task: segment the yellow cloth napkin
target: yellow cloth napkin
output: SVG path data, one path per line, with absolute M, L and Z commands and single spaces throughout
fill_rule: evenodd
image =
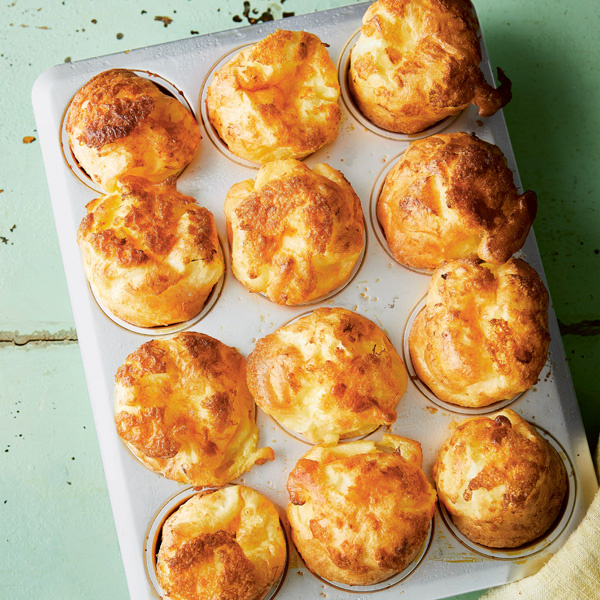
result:
M 491 590 L 480 600 L 600 600 L 600 489 L 596 494 L 585 517 L 577 529 L 573 532 L 559 552 L 548 561 L 539 572 L 520 581 Z M 600 480 L 600 440 L 596 455 L 596 465 Z

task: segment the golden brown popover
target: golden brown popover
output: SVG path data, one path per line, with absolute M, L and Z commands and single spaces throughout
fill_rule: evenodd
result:
M 349 77 L 349 89 L 361 112 L 374 124 L 389 131 L 409 134 L 419 132 L 448 116 L 456 114 L 472 103 L 478 106 L 480 116 L 491 116 L 511 100 L 511 81 L 498 69 L 501 86 L 496 90 L 488 84 L 479 66 L 482 58 L 478 34 L 479 25 L 469 0 L 378 0 L 369 7 L 364 16 L 360 37 L 352 50 Z
M 340 92 L 336 69 L 325 46 L 316 35 L 301 31 L 277 30 L 259 42 L 242 50 L 216 73 L 207 90 L 206 105 L 210 121 L 233 154 L 254 162 L 265 163 L 273 160 L 304 157 L 336 139 L 341 112 L 337 103 Z
M 87 206 L 87 213 L 80 225 L 77 238 L 82 254 L 86 275 L 99 302 L 116 316 L 136 326 L 149 327 L 171 324 L 188 320 L 200 312 L 214 286 L 223 275 L 224 264 L 213 216 L 208 210 L 196 204 L 193 198 L 179 193 L 171 180 L 155 186 L 143 178 L 128 176 L 118 182 L 118 191 L 91 201 Z
M 232 186 L 227 195 L 224 208 L 231 251 L 232 270 L 236 278 L 251 291 L 261 293 L 277 304 L 294 305 L 320 298 L 347 281 L 364 248 L 364 227 L 361 203 L 350 184 L 341 173 L 325 164 L 317 164 L 311 169 L 301 162 L 291 159 L 268 163 L 260 169 L 255 181 L 247 180 Z
M 258 405 L 285 427 L 301 434 L 313 442 L 330 441 L 367 434 L 381 425 L 391 425 L 396 419 L 395 407 L 407 388 L 407 376 L 403 361 L 383 331 L 371 321 L 360 315 L 342 308 L 320 308 L 259 340 L 248 358 L 248 386 Z
M 237 350 L 201 333 L 185 332 L 174 337 L 155 339 L 146 343 L 129 355 L 115 375 L 115 420 L 117 432 L 134 455 L 148 468 L 178 482 L 198 486 L 219 486 L 228 483 L 253 466 L 275 458 L 272 448 L 257 448 L 258 432 L 255 422 L 255 406 L 246 384 L 245 359 Z
M 126 69 L 111 69 L 95 76 L 78 91 L 71 102 L 66 124 L 70 147 L 79 164 L 91 178 L 107 192 L 115 192 L 118 179 L 126 175 L 141 176 L 156 183 L 181 172 L 195 156 L 201 137 L 198 125 L 190 111 L 178 100 L 164 93 L 150 80 Z
M 164 600 L 258 600 L 281 576 L 285 567 L 287 552 L 285 538 L 276 508 L 269 500 L 251 488 L 239 485 L 233 485 L 217 490 L 207 490 L 196 494 L 167 519 L 162 530 L 162 538 L 157 559 L 157 577 L 164 593 Z
M 504 399 L 509 399 L 531 387 L 536 382 L 546 360 L 550 336 L 548 330 L 548 293 L 537 272 L 521 259 L 513 259 L 500 266 L 481 264 L 475 258 L 446 262 L 433 273 L 425 307 L 414 321 L 409 338 L 410 355 L 417 375 L 440 399 L 457 405 L 469 407 L 482 407 Z
M 421 447 L 418 442 L 390 434 L 384 434 L 381 442 L 368 441 L 348 442 L 336 446 L 318 445 L 309 450 L 298 462 L 289 475 L 287 487 L 291 501 L 287 509 L 293 540 L 309 569 L 326 580 L 352 585 L 371 585 L 387 579 L 406 568 L 417 556 L 427 537 L 436 502 L 436 493 L 423 474 Z
M 488 417 L 480 416 L 463 420 L 440 450 L 433 471 L 439 497 L 460 531 L 474 542 L 494 548 L 514 548 L 536 539 L 549 529 L 559 514 L 567 486 L 566 469 L 555 449 L 531 425 L 509 408 Z
M 444 261 L 472 257 L 494 264 L 502 264 L 523 246 L 536 214 L 538 197 L 532 190 L 519 195 L 502 151 L 496 146 L 467 133 L 438 134 L 414 142 L 388 174 L 377 204 L 377 214 L 393 256 L 402 264 L 419 269 L 434 269 Z

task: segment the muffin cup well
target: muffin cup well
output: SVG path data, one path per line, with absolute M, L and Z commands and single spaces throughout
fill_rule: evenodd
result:
M 162 538 L 162 528 L 168 518 L 186 502 L 201 491 L 216 490 L 220 488 L 204 488 L 200 490 L 196 488 L 190 487 L 179 492 L 166 501 L 157 512 L 151 522 L 146 533 L 144 545 L 144 564 L 147 577 L 154 591 L 160 599 L 164 597 L 164 592 L 158 581 L 157 572 L 157 558 Z M 281 528 L 283 532 L 286 548 L 286 562 L 281 576 L 259 600 L 272 600 L 281 589 L 289 567 L 290 551 L 287 531 L 280 519 Z
M 388 139 L 407 142 L 413 140 L 420 139 L 441 132 L 455 121 L 461 113 L 450 116 L 427 128 L 418 133 L 410 134 L 399 133 L 386 130 L 374 124 L 364 116 L 356 104 L 349 89 L 348 80 L 350 69 L 350 55 L 353 48 L 360 35 L 359 29 L 347 42 L 340 57 L 338 65 L 338 76 L 341 89 L 341 96 L 344 104 L 353 118 L 368 130 L 375 134 Z
M 63 157 L 69 169 L 79 181 L 89 188 L 100 194 L 106 193 L 90 176 L 82 167 L 74 156 L 69 143 L 69 138 L 66 129 L 66 125 L 73 96 L 65 108 L 61 121 L 59 133 L 59 143 Z M 138 76 L 151 80 L 159 88 L 161 92 L 176 99 L 187 108 L 192 116 L 198 121 L 197 116 L 193 110 L 192 105 L 181 90 L 175 85 L 165 78 L 157 74 L 147 70 L 135 69 L 129 69 Z
M 567 491 L 560 512 L 551 527 L 543 535 L 528 543 L 516 548 L 495 548 L 487 547 L 472 541 L 461 532 L 454 523 L 449 512 L 441 501 L 438 502 L 440 512 L 443 522 L 457 540 L 469 550 L 485 557 L 501 561 L 513 561 L 533 556 L 543 551 L 561 536 L 572 516 L 576 500 L 578 484 L 572 461 L 564 448 L 549 432 L 537 425 L 530 423 L 538 432 L 556 451 L 559 457 L 563 461 L 567 478 Z
M 309 446 L 314 446 L 321 442 L 313 442 L 301 434 L 286 427 L 279 422 L 276 418 L 271 415 L 267 415 L 276 426 L 286 434 L 297 441 L 298 441 Z M 368 438 L 384 426 L 382 424 L 371 431 L 360 436 L 348 438 L 339 439 L 338 443 L 342 444 L 348 442 L 356 441 Z M 285 327 L 304 317 L 309 315 L 314 311 L 310 310 L 297 315 L 283 324 L 277 329 Z
M 330 440 L 324 440 L 317 442 L 310 440 L 302 434 L 287 427 L 281 423 L 272 415 L 267 413 L 261 408 L 271 421 L 282 431 L 293 439 L 309 446 L 314 446 L 320 444 L 328 444 Z M 381 423 L 375 426 L 369 431 L 360 435 L 356 435 L 351 437 L 337 438 L 336 443 L 342 444 L 361 440 L 369 438 L 383 427 L 385 432 L 390 428 L 385 423 Z M 303 318 L 310 316 L 316 309 L 300 313 L 280 325 L 275 331 L 280 330 Z M 386 331 L 382 331 L 392 346 L 394 345 Z M 369 318 L 356 312 L 364 319 Z M 327 308 L 334 309 L 337 307 L 329 306 Z M 402 400 L 399 398 L 398 403 Z
M 157 337 L 171 335 L 189 329 L 208 315 L 217 302 L 221 295 L 226 278 L 227 270 L 225 270 L 222 276 L 213 287 L 201 311 L 189 320 L 164 326 L 148 327 L 142 327 L 134 325 L 116 316 L 103 304 L 94 291 L 92 286 L 87 282 L 90 293 L 97 305 L 107 318 L 115 324 L 123 329 L 142 335 L 153 337 Z M 223 246 L 219 237 L 219 251 L 224 258 Z

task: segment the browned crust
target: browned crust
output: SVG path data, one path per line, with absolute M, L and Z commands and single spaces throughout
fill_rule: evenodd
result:
M 339 86 L 336 69 L 327 52 L 325 45 L 313 33 L 278 30 L 249 48 L 243 50 L 215 74 L 207 92 L 206 103 L 210 121 L 233 153 L 243 158 L 262 163 L 277 159 L 302 158 L 335 139 L 341 114 L 337 101 L 339 97 Z
M 435 494 L 421 469 L 403 458 L 400 451 L 389 452 L 376 447 L 357 454 L 349 450 L 354 443 L 350 442 L 346 449 L 338 454 L 335 448 L 317 446 L 300 459 L 289 475 L 287 486 L 291 501 L 287 511 L 291 526 L 293 539 L 307 566 L 318 575 L 332 581 L 353 585 L 369 585 L 386 579 L 405 568 L 417 555 L 427 535 L 435 505 Z
M 223 485 L 247 470 L 255 463 L 273 459 L 273 451 L 269 448 L 257 449 L 257 431 L 254 419 L 254 404 L 245 383 L 245 360 L 239 352 L 206 335 L 193 332 L 184 332 L 173 338 L 152 340 L 130 354 L 115 375 L 115 420 L 118 433 L 137 457 L 149 468 L 179 482 L 197 485 Z
M 197 581 L 195 570 L 199 564 L 218 561 L 219 569 L 215 575 L 220 592 L 219 598 L 226 600 L 238 600 L 242 598 L 251 598 L 255 596 L 255 587 L 254 566 L 245 555 L 233 535 L 222 531 L 200 535 L 184 543 L 168 561 L 173 580 L 177 583 L 171 587 L 176 588 L 176 597 L 186 600 L 197 600 Z M 167 592 L 172 596 L 169 585 Z
M 81 249 L 87 276 L 100 301 L 113 313 L 126 321 L 139 326 L 165 325 L 190 319 L 201 310 L 214 285 L 222 275 L 224 268 L 214 219 L 210 211 L 196 204 L 194 199 L 178 192 L 172 182 L 157 186 L 141 178 L 129 176 L 120 180 L 118 193 L 101 197 L 89 203 L 87 207 L 88 213 L 79 227 L 77 240 Z
M 248 357 L 247 375 L 249 388 L 259 406 L 287 427 L 294 423 L 303 428 L 300 432 L 313 441 L 323 441 L 325 435 L 334 435 L 346 438 L 370 431 L 382 424 L 391 425 L 397 418 L 395 406 L 406 390 L 407 376 L 402 360 L 387 337 L 373 322 L 353 312 L 339 308 L 321 308 L 257 341 L 254 349 Z
M 532 427 L 510 409 L 489 417 L 477 417 L 463 421 L 441 448 L 433 470 L 441 500 L 449 511 L 457 527 L 471 540 L 489 547 L 508 548 L 517 547 L 532 541 L 545 533 L 558 516 L 567 488 L 566 472 L 562 461 L 552 446 Z
M 469 0 L 379 0 L 371 5 L 364 15 L 361 37 L 351 52 L 351 66 L 349 76 L 349 88 L 361 112 L 376 125 L 391 131 L 415 133 L 450 115 L 458 113 L 472 102 L 479 105 L 481 116 L 490 116 L 511 100 L 510 81 L 499 69 L 500 88 L 495 89 L 487 83 L 480 69 L 481 51 L 477 34 L 479 26 Z M 374 40 L 377 44 L 367 44 L 366 39 Z
M 528 234 L 537 211 L 537 196 L 532 190 L 519 195 L 503 154 L 498 147 L 467 133 L 453 133 L 436 135 L 413 143 L 388 175 L 377 205 L 377 214 L 394 257 L 401 263 L 415 268 L 434 269 L 444 261 L 472 257 L 478 257 L 492 264 L 502 264 L 521 248 Z
M 326 165 L 315 165 L 312 170 L 298 160 L 273 161 L 261 169 L 255 182 L 249 180 L 233 186 L 228 192 L 225 204 L 225 211 L 232 250 L 232 266 L 234 274 L 251 291 L 264 293 L 269 299 L 280 304 L 294 305 L 324 296 L 347 280 L 364 246 L 364 224 L 360 201 L 349 183 L 340 172 Z
M 141 410 L 139 414 L 135 415 L 125 412 L 115 415 L 116 430 L 120 437 L 150 458 L 168 459 L 176 456 L 181 444 L 177 439 L 178 435 L 186 426 L 185 422 L 175 427 L 166 427 L 164 421 L 165 407 L 148 407 Z
M 512 259 L 502 266 L 483 265 L 473 258 L 447 262 L 437 269 L 432 277 L 426 306 L 414 322 L 409 338 L 411 358 L 418 377 L 441 399 L 462 406 L 485 406 L 523 392 L 535 383 L 546 360 L 550 336 L 548 330 L 548 293 L 535 270 L 520 259 Z
M 155 87 L 153 83 L 125 69 L 114 69 L 96 75 L 78 91 L 72 101 L 66 127 L 68 134 L 74 133 L 76 121 L 81 133 L 77 139 L 89 147 L 97 149 L 106 144 L 128 135 L 143 120 L 154 110 L 154 98 L 147 92 Z

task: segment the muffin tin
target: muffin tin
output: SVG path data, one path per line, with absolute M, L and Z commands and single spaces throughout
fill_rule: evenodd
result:
M 318 305 L 352 309 L 377 323 L 386 332 L 411 369 L 404 341 L 405 326 L 428 290 L 429 275 L 404 268 L 392 259 L 372 209 L 384 174 L 413 140 L 436 132 L 468 131 L 501 147 L 520 185 L 506 126 L 501 112 L 490 118 L 480 118 L 473 106 L 423 133 L 412 135 L 390 134 L 371 125 L 357 112 L 345 85 L 348 56 L 368 3 L 322 12 L 54 67 L 41 75 L 33 87 L 33 101 L 62 254 L 113 512 L 131 597 L 136 600 L 158 597 L 153 569 L 157 533 L 163 520 L 194 491 L 148 471 L 129 453 L 114 430 L 113 385 L 115 372 L 129 354 L 150 338 L 185 329 L 204 332 L 248 355 L 256 340 Z M 342 88 L 342 118 L 338 140 L 305 159 L 310 166 L 323 161 L 344 173 L 361 199 L 366 227 L 366 252 L 350 282 L 328 298 L 309 306 L 282 307 L 246 290 L 231 274 L 223 208 L 226 191 L 235 183 L 256 176 L 257 166 L 232 156 L 212 130 L 200 101 L 212 71 L 224 58 L 245 45 L 258 41 L 277 28 L 312 31 L 328 44 L 331 58 L 338 66 Z M 64 130 L 64 118 L 73 94 L 96 73 L 116 67 L 133 69 L 154 80 L 190 106 L 200 124 L 203 139 L 198 154 L 177 181 L 178 190 L 194 197 L 214 214 L 226 263 L 226 274 L 212 296 L 211 305 L 195 319 L 175 326 L 151 329 L 137 328 L 106 315 L 93 297 L 83 271 L 75 236 L 87 202 L 100 194 L 71 156 Z M 595 491 L 596 480 L 553 309 L 549 309 L 551 341 L 549 357 L 536 385 L 510 403 L 511 408 L 540 428 L 560 452 L 569 473 L 569 495 L 557 524 L 544 538 L 527 547 L 509 551 L 483 549 L 465 541 L 437 507 L 429 537 L 418 560 L 403 573 L 377 586 L 349 588 L 323 581 L 308 571 L 288 538 L 288 567 L 280 586 L 270 592 L 272 598 L 363 598 L 377 590 L 378 598 L 438 598 L 516 580 L 536 570 L 552 554 L 556 552 L 583 517 Z M 415 383 L 413 374 L 406 393 L 397 406 L 398 418 L 390 431 L 419 441 L 423 448 L 425 473 L 430 477 L 437 450 L 468 410 L 433 401 Z M 253 468 L 237 480 L 261 492 L 276 504 L 285 527 L 286 483 L 288 473 L 309 446 L 299 438 L 291 436 L 257 408 L 260 445 L 274 448 L 276 460 Z M 539 253 L 532 232 L 520 254 L 544 277 Z M 491 69 L 483 46 L 483 71 L 491 81 Z M 477 412 L 492 412 L 500 408 L 493 405 Z M 367 437 L 381 439 L 381 429 Z

